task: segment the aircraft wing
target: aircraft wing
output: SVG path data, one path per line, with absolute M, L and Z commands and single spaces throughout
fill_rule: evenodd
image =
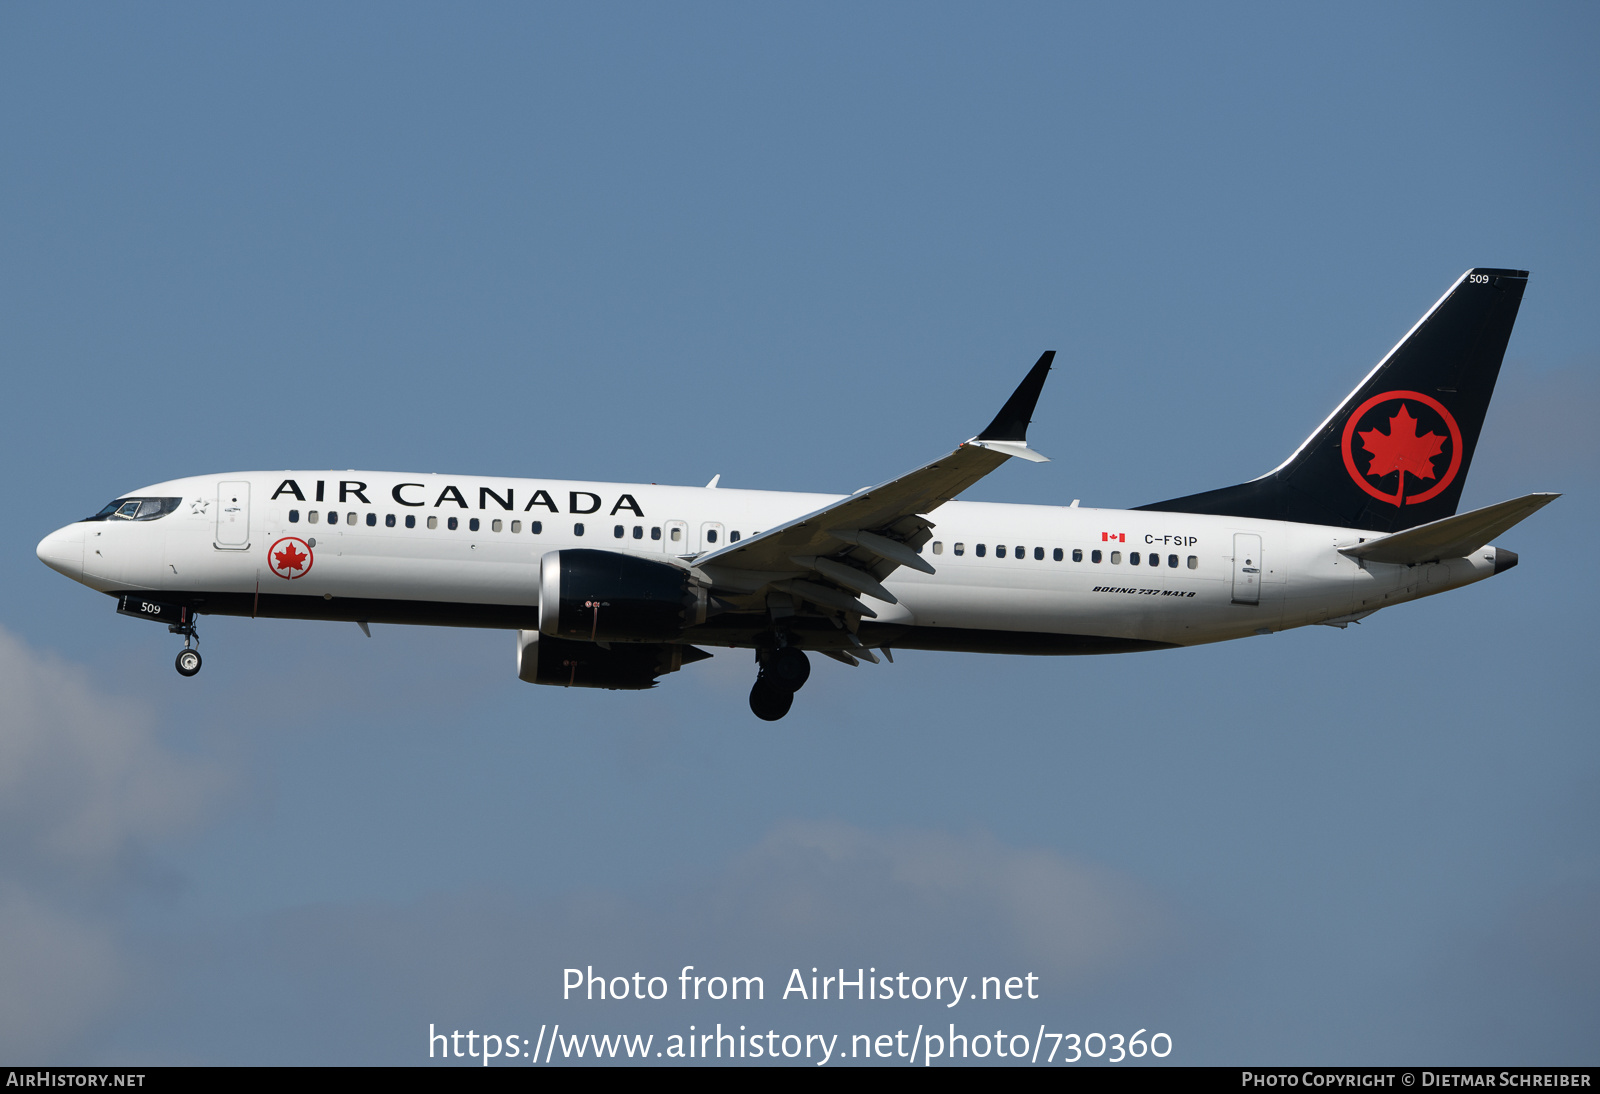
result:
M 1036 462 L 1047 460 L 1026 445 L 1026 430 L 1055 354 L 1048 350 L 1039 359 L 989 426 L 947 456 L 791 521 L 695 559 L 692 565 L 712 580 L 714 590 L 738 595 L 756 594 L 768 589 L 793 596 L 831 612 L 843 612 L 852 626 L 862 615 L 872 619 L 878 614 L 855 597 L 861 593 L 892 604 L 896 600 L 880 582 L 902 564 L 932 574 L 935 567 L 917 551 L 929 538 L 933 524 L 925 516 L 1014 456 Z

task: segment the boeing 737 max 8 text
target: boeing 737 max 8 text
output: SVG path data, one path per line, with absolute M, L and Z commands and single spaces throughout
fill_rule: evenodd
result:
M 1526 284 L 1526 271 L 1474 268 L 1463 275 L 1280 467 L 1244 484 L 1125 510 L 954 501 L 961 492 L 1011 458 L 1041 462 L 1025 435 L 1054 354 L 1045 352 L 986 429 L 934 462 L 850 496 L 577 481 L 352 471 L 244 472 L 169 480 L 117 498 L 95 515 L 45 536 L 37 553 L 49 567 L 116 599 L 118 612 L 161 622 L 185 639 L 176 666 L 186 677 L 200 670 L 196 618 L 206 614 L 500 628 L 517 632 L 517 674 L 536 684 L 639 690 L 707 655 L 699 646 L 753 648 L 758 668 L 749 704 L 762 719 L 781 719 L 810 674 L 809 652 L 854 665 L 905 649 L 1025 654 L 1087 654 L 1161 650 L 1317 624 L 1344 626 L 1379 609 L 1481 580 L 1515 565 L 1518 556 L 1489 542 L 1557 496 L 1538 493 L 1459 515 L 1456 509 Z

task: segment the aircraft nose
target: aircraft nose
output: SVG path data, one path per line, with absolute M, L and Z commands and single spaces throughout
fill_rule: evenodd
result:
M 78 523 L 67 526 L 49 534 L 39 542 L 36 552 L 40 560 L 56 571 L 76 580 L 81 579 L 83 571 L 83 553 L 84 537 L 82 525 Z

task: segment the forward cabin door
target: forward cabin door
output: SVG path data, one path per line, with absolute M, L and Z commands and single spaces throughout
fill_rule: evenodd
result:
M 1232 599 L 1233 603 L 1258 604 L 1260 599 L 1261 578 L 1263 571 L 1261 555 L 1261 537 L 1257 535 L 1236 533 L 1234 537 L 1234 557 Z
M 250 483 L 246 481 L 219 482 L 216 515 L 215 546 L 224 549 L 244 550 L 249 547 L 250 505 Z

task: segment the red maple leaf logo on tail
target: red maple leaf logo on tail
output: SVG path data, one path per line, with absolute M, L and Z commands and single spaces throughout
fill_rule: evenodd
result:
M 1379 478 L 1399 471 L 1399 480 L 1395 504 L 1403 504 L 1405 489 L 1405 475 L 1409 473 L 1421 480 L 1433 480 L 1436 476 L 1433 460 L 1440 454 L 1446 438 L 1431 432 L 1418 436 L 1416 422 L 1404 403 L 1389 422 L 1389 432 L 1385 435 L 1376 428 L 1358 433 L 1365 449 L 1373 455 L 1365 474 Z
M 284 571 L 297 570 L 302 569 L 308 556 L 298 551 L 293 543 L 289 543 L 284 550 L 275 553 L 274 559 L 277 569 Z

